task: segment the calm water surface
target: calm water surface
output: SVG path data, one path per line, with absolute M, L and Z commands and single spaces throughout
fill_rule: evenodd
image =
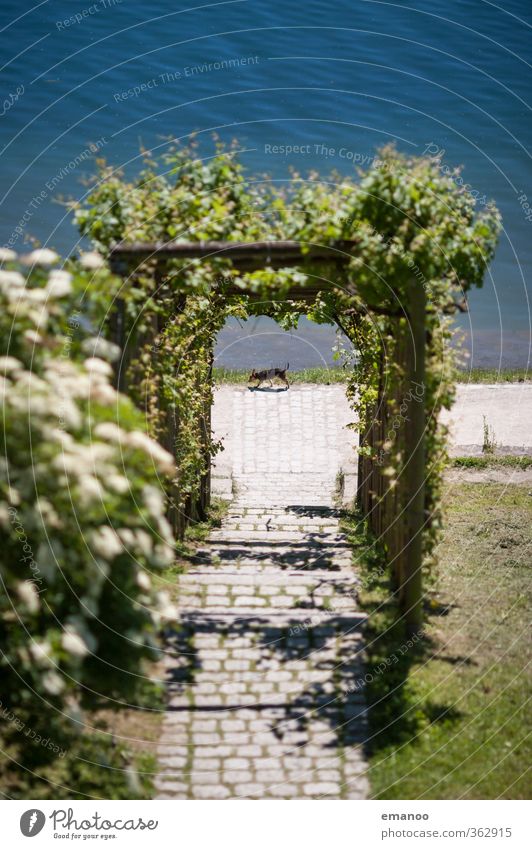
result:
M 524 204 L 532 204 L 530 90 L 532 51 L 532 4 L 527 0 L 512 0 L 496 5 L 480 0 L 419 0 L 414 5 L 361 0 L 295 3 L 237 0 L 209 4 L 104 0 L 89 2 L 50 0 L 39 5 L 3 0 L 0 25 L 3 92 L 1 241 L 20 247 L 24 236 L 34 236 L 67 254 L 76 249 L 78 238 L 61 198 L 83 196 L 95 154 L 135 171 L 140 145 L 163 149 L 166 136 L 184 138 L 198 130 L 208 155 L 212 130 L 227 140 L 237 136 L 248 172 L 268 172 L 276 179 L 286 179 L 289 166 L 352 175 L 355 162 L 371 156 L 377 146 L 393 140 L 404 151 L 443 150 L 446 164 L 464 164 L 464 177 L 481 199 L 493 196 L 503 213 L 505 231 L 483 290 L 472 294 L 470 315 L 462 321 L 476 365 L 526 365 L 530 357 L 530 316 L 527 289 L 532 256 L 532 215 Z M 302 322 L 296 334 L 286 337 L 265 321 L 228 326 L 220 338 L 219 362 L 234 365 L 291 359 L 301 366 L 329 359 L 332 331 Z

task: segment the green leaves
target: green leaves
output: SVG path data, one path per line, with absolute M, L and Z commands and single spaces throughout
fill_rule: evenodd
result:
M 173 542 L 161 490 L 161 479 L 176 472 L 171 455 L 143 433 L 143 415 L 110 385 L 112 368 L 102 355 L 116 356 L 116 349 L 104 339 L 87 338 L 87 311 L 80 322 L 79 298 L 94 283 L 91 318 L 101 307 L 95 293 L 112 293 L 112 279 L 92 254 L 88 262 L 95 270 L 88 273 L 72 263 L 71 272 L 31 268 L 23 273 L 3 269 L 0 276 L 0 357 L 3 425 L 0 449 L 4 459 L 0 476 L 0 536 L 2 541 L 0 615 L 1 670 L 5 686 L 4 702 L 31 719 L 31 727 L 58 727 L 77 712 L 82 693 L 94 700 L 135 698 L 142 681 L 142 662 L 153 657 L 157 632 L 170 607 L 152 591 L 150 574 L 157 573 L 173 560 Z
M 377 452 L 384 451 L 391 479 L 400 481 L 406 421 L 396 416 L 410 390 L 406 383 L 409 338 L 409 305 L 413 287 L 423 287 L 427 296 L 426 331 L 428 372 L 423 400 L 427 413 L 427 511 L 437 517 L 440 482 L 446 435 L 438 422 L 438 412 L 452 401 L 451 327 L 444 313 L 473 286 L 479 286 L 495 249 L 501 218 L 492 205 L 477 215 L 473 194 L 466 190 L 458 170 L 443 169 L 439 160 L 405 156 L 391 146 L 382 149 L 358 182 L 334 174 L 327 180 L 314 173 L 304 177 L 293 171 L 289 183 L 245 176 L 233 146 L 227 149 L 218 142 L 214 156 L 200 159 L 196 145 L 168 149 L 161 164 L 151 161 L 137 180 L 129 181 L 104 165 L 85 208 L 76 211 L 80 230 L 106 249 L 117 239 L 176 240 L 187 241 L 215 239 L 233 241 L 298 240 L 306 257 L 299 268 L 273 269 L 267 266 L 247 274 L 234 271 L 226 259 L 169 263 L 172 279 L 153 296 L 157 307 L 145 297 L 154 292 L 154 264 L 135 270 L 121 296 L 126 300 L 127 333 L 134 336 L 140 352 L 130 367 L 135 398 L 146 405 L 153 433 L 164 438 L 168 410 L 174 410 L 179 423 L 174 447 L 178 457 L 178 501 L 181 506 L 196 494 L 206 461 L 205 448 L 214 453 L 217 448 L 201 428 L 203 413 L 210 403 L 209 358 L 217 334 L 227 315 L 269 314 L 285 329 L 294 328 L 303 313 L 318 323 L 336 321 L 357 351 L 335 351 L 353 371 L 348 391 L 362 428 L 371 428 L 376 409 L 381 420 L 394 422 L 390 448 L 362 449 L 374 458 L 373 468 L 378 479 Z M 346 238 L 355 240 L 354 256 L 340 273 L 335 266 L 313 265 L 308 256 L 310 247 Z M 317 288 L 314 303 L 287 301 L 287 293 L 298 286 Z M 435 535 L 429 526 L 425 532 L 426 552 L 433 548 Z M 156 312 L 159 324 L 156 347 L 150 329 Z

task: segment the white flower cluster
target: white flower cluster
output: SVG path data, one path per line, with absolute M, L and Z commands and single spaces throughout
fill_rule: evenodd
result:
M 127 623 L 122 657 L 114 659 L 118 668 L 129 652 L 153 649 L 157 627 L 177 614 L 167 595 L 153 590 L 151 575 L 173 563 L 175 541 L 165 514 L 165 499 L 157 475 L 175 476 L 174 458 L 138 428 L 139 419 L 132 406 L 112 385 L 113 367 L 97 353 L 106 353 L 104 339 L 84 349 L 91 355 L 81 364 L 54 354 L 54 346 L 49 344 L 50 320 L 61 299 L 71 293 L 71 274 L 61 270 L 48 270 L 45 285 L 33 288 L 21 272 L 0 268 L 0 330 L 11 346 L 0 358 L 0 405 L 7 426 L 5 452 L 8 461 L 0 461 L 0 525 L 9 532 L 12 528 L 11 512 L 16 504 L 18 521 L 31 543 L 40 582 L 27 572 L 12 534 L 14 549 L 0 560 L 0 569 L 10 604 L 5 611 L 0 602 L 0 617 L 12 615 L 13 606 L 24 625 L 26 643 L 14 640 L 14 650 L 1 646 L 11 663 L 25 665 L 46 693 L 65 701 L 71 697 L 72 681 L 81 680 L 83 660 L 91 653 L 105 654 L 105 630 L 98 624 L 110 616 L 104 607 L 107 587 L 116 587 L 123 596 L 123 616 Z M 30 253 L 31 265 L 56 262 L 46 250 Z M 12 254 L 0 249 L 0 262 L 13 262 Z M 60 622 L 55 619 L 56 604 L 65 612 Z M 47 621 L 41 634 L 36 623 Z
M 43 342 L 43 335 L 48 324 L 51 313 L 58 314 L 61 308 L 58 302 L 72 294 L 72 274 L 65 270 L 53 269 L 46 272 L 45 285 L 30 286 L 30 277 L 26 278 L 19 270 L 0 268 L 0 294 L 5 301 L 3 308 L 10 315 L 19 320 L 27 319 L 30 325 L 24 332 L 25 339 L 36 346 Z M 20 262 L 33 267 L 49 265 L 59 259 L 55 253 L 46 249 L 34 251 L 26 257 L 21 257 Z M 0 248 L 0 262 L 14 262 L 13 252 Z
M 57 485 L 71 494 L 74 510 L 81 512 L 95 505 L 105 505 L 106 500 L 130 494 L 130 484 L 123 471 L 132 453 L 140 451 L 163 474 L 175 474 L 175 465 L 172 456 L 156 442 L 139 430 L 128 431 L 110 421 L 97 423 L 88 435 L 90 441 L 82 441 L 72 433 L 83 428 L 83 412 L 80 401 L 116 406 L 119 396 L 109 382 L 108 363 L 93 359 L 87 360 L 81 369 L 69 362 L 45 357 L 42 376 L 38 376 L 24 369 L 22 363 L 12 357 L 1 357 L 0 368 L 3 372 L 3 404 L 6 417 L 24 416 L 30 424 L 33 443 L 47 440 L 49 456 L 53 452 L 46 471 L 41 461 L 38 468 L 40 474 L 49 474 Z M 160 566 L 170 565 L 173 557 L 172 531 L 164 515 L 164 499 L 160 490 L 152 485 L 142 488 L 139 504 L 154 525 L 150 534 L 142 527 L 135 530 L 125 528 L 116 530 L 104 524 L 88 534 L 89 547 L 93 554 L 108 562 L 127 552 L 131 558 Z M 30 601 L 29 590 L 24 598 Z

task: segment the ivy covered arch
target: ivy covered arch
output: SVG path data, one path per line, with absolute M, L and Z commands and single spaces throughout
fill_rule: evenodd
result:
M 438 415 L 454 396 L 450 313 L 466 309 L 466 290 L 480 285 L 496 245 L 501 219 L 492 204 L 477 215 L 473 198 L 456 183 L 457 174 L 442 173 L 438 159 L 407 158 L 392 148 L 384 148 L 357 182 L 334 175 L 326 182 L 314 173 L 304 178 L 294 172 L 287 181 L 247 180 L 235 149 L 218 146 L 215 156 L 202 161 L 194 147 L 169 149 L 159 164 L 147 154 L 145 168 L 133 183 L 103 162 L 86 204 L 75 211 L 78 225 L 100 251 L 109 255 L 115 276 L 94 299 L 96 318 L 123 351 L 116 377 L 145 409 L 151 433 L 175 454 L 178 472 L 169 497 L 176 532 L 181 535 L 187 518 L 201 516 L 208 502 L 210 459 L 219 447 L 213 443 L 210 428 L 212 393 L 212 354 L 215 338 L 227 317 L 267 313 L 288 328 L 303 314 L 318 322 L 336 322 L 358 351 L 357 364 L 352 364 L 347 392 L 360 423 L 358 501 L 373 532 L 381 539 L 409 632 L 420 629 L 422 614 L 422 572 L 430 563 L 440 524 L 439 501 L 447 435 Z

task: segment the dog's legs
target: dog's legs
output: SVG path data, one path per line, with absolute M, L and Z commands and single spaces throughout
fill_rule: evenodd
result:
M 287 389 L 289 388 L 289 384 L 288 380 L 286 376 L 286 372 L 283 372 L 278 375 L 280 381 L 283 382 Z

